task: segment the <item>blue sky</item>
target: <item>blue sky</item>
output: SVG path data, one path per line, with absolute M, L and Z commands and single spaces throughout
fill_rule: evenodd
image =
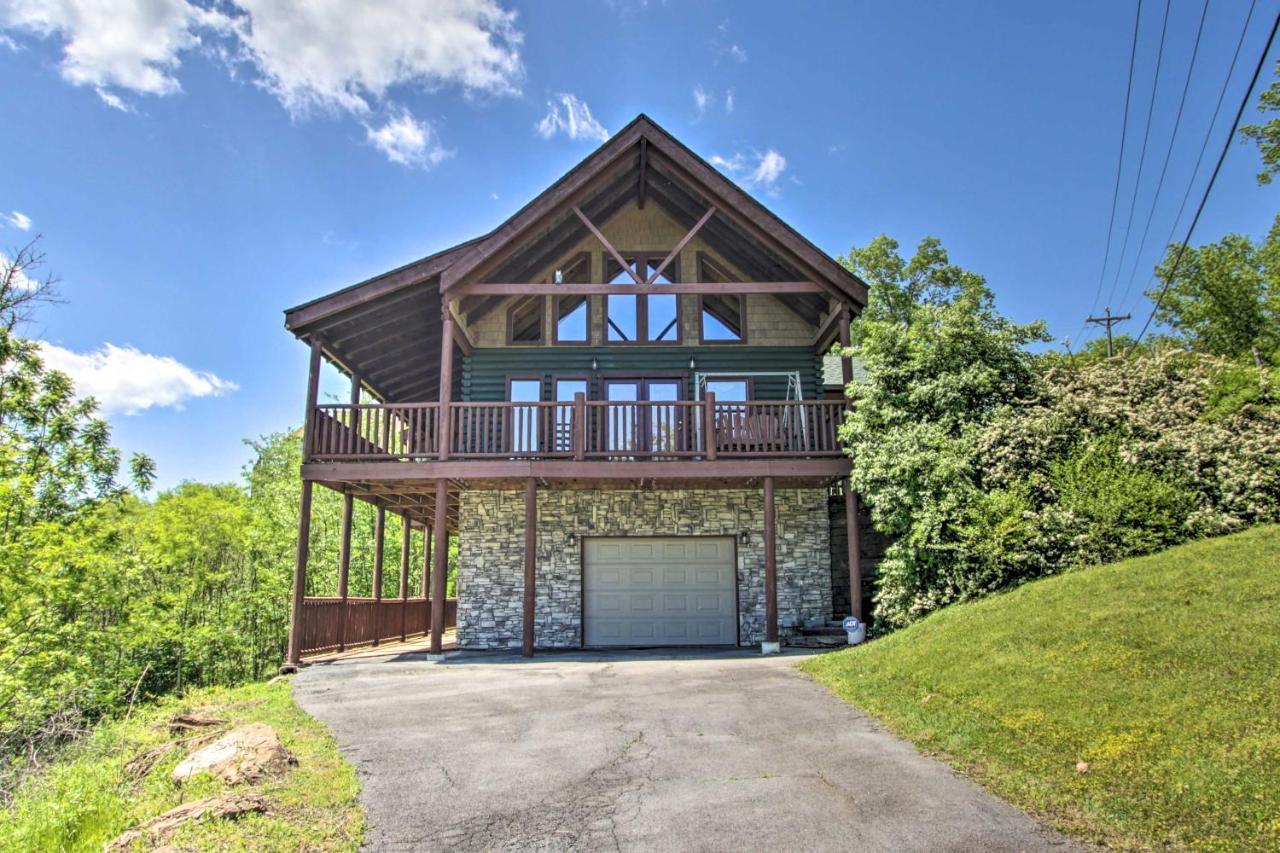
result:
M 1115 264 L 1131 197 L 1164 11 L 1159 0 L 1144 3 L 1127 157 L 1111 268 L 1095 307 L 1115 174 L 1134 10 L 1132 3 L 812 3 L 720 2 L 546 2 L 382 0 L 363 4 L 242 0 L 207 7 L 177 0 L 119 4 L 96 18 L 90 0 L 0 0 L 0 160 L 0 247 L 11 250 L 38 232 L 67 304 L 48 307 L 29 333 L 50 342 L 57 360 L 107 401 L 118 446 L 155 456 L 163 487 L 183 479 L 232 480 L 250 455 L 241 440 L 301 422 L 307 351 L 283 330 L 281 310 L 490 229 L 642 111 L 757 193 L 776 212 L 833 255 L 887 232 L 909 249 L 924 235 L 940 236 L 955 261 L 988 277 L 1003 311 L 1019 320 L 1047 319 L 1055 336 L 1076 338 L 1085 313 L 1106 303 L 1144 318 L 1150 305 L 1139 295 L 1169 233 L 1249 7 L 1245 0 L 1211 0 L 1182 122 L 1144 252 L 1135 257 L 1173 125 L 1203 4 L 1173 0 L 1128 255 L 1112 294 Z M 1277 188 L 1256 185 L 1256 149 L 1236 144 L 1196 233 L 1200 243 L 1233 231 L 1263 235 L 1277 212 Z M 1275 16 L 1274 2 L 1258 2 L 1191 205 L 1195 201 Z

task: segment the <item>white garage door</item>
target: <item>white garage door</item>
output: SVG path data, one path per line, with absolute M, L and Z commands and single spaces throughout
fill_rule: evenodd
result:
M 627 537 L 585 539 L 584 550 L 584 645 L 589 647 L 618 646 L 732 645 L 737 643 L 734 543 L 732 537 Z

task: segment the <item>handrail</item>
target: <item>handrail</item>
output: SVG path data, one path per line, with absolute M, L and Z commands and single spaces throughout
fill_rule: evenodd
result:
M 437 459 L 479 459 L 674 460 L 736 458 L 796 458 L 842 456 L 837 430 L 845 415 L 843 400 L 782 401 L 776 400 L 724 401 L 607 401 L 578 399 L 573 401 L 515 402 L 511 401 L 451 402 L 448 407 L 448 453 L 440 454 L 440 405 L 435 402 L 382 404 L 320 404 L 314 408 L 310 461 L 431 461 Z

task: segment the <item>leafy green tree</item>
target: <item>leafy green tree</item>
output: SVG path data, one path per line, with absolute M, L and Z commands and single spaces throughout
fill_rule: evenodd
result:
M 1246 235 L 1230 234 L 1216 242 L 1188 249 L 1183 253 L 1174 276 L 1159 303 L 1155 319 L 1169 326 L 1180 341 L 1199 351 L 1231 358 L 1274 359 L 1280 351 L 1280 216 L 1260 245 Z M 1172 245 L 1156 272 L 1160 281 L 1170 281 L 1178 248 Z M 1159 287 L 1146 293 L 1154 302 L 1159 296 Z
M 1257 144 L 1263 163 L 1263 170 L 1257 174 L 1258 184 L 1271 184 L 1273 174 L 1280 169 L 1280 117 L 1272 118 L 1261 124 L 1240 126 L 1239 132 L 1242 138 L 1253 140 Z M 1262 114 L 1280 112 L 1280 80 L 1274 80 L 1265 92 L 1259 96 L 1258 109 Z M 1280 73 L 1280 61 L 1276 68 Z
M 987 588 L 972 577 L 958 551 L 963 514 L 979 490 L 976 435 L 1003 408 L 1023 396 L 1032 382 L 1034 360 L 1025 346 L 1048 338 L 1042 323 L 1014 324 L 996 312 L 992 293 L 981 276 L 953 264 L 937 238 L 924 238 L 910 260 L 901 257 L 897 241 L 882 235 L 863 248 L 854 248 L 842 262 L 870 284 L 869 306 L 852 328 L 853 353 L 865 367 L 867 378 L 848 387 L 855 406 L 841 431 L 852 459 L 852 483 L 871 508 L 875 526 L 896 540 L 881 563 L 876 616 L 891 625 L 900 625 L 949 602 Z

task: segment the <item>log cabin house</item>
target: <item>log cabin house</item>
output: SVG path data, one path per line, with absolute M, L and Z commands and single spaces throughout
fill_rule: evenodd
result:
M 832 366 L 823 359 L 835 342 L 847 343 L 851 318 L 866 305 L 867 286 L 643 114 L 492 232 L 287 311 L 285 327 L 310 348 L 299 533 L 288 663 L 295 666 L 305 654 L 429 633 L 431 653 L 441 654 L 443 631 L 453 626 L 461 650 L 743 644 L 777 652 L 780 642 L 862 608 L 856 498 L 845 486 L 849 466 L 836 436 L 846 402 L 830 394 Z M 311 498 L 316 485 L 344 494 L 344 523 L 337 598 L 305 597 Z M 347 590 L 352 505 L 357 499 L 376 505 L 374 597 L 354 599 Z M 445 600 L 446 547 L 423 566 L 422 596 L 409 596 L 409 537 L 419 529 L 426 541 L 457 540 L 456 599 Z M 399 598 L 381 596 L 386 513 L 403 516 Z M 324 358 L 352 379 L 349 404 L 318 403 L 318 375 Z M 845 358 L 838 372 L 847 383 L 852 367 Z

